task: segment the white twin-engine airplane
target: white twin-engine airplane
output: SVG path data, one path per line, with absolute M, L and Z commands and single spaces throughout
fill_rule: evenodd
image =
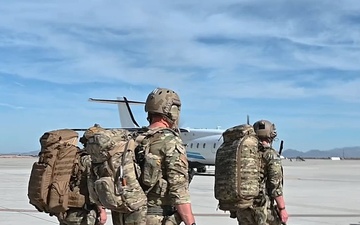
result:
M 222 134 L 225 130 L 217 129 L 208 129 L 186 128 L 180 128 L 181 137 L 183 141 L 186 146 L 188 159 L 190 168 L 196 168 L 198 172 L 206 172 L 206 166 L 213 166 L 215 163 L 215 158 L 216 152 L 219 146 L 223 143 Z M 140 128 L 134 117 L 131 109 L 130 104 L 140 104 L 144 106 L 145 102 L 127 100 L 126 97 L 119 97 L 115 100 L 105 99 L 98 99 L 90 98 L 89 101 L 97 102 L 102 103 L 117 104 L 118 106 L 119 113 L 121 125 L 121 128 L 130 130 L 134 130 Z

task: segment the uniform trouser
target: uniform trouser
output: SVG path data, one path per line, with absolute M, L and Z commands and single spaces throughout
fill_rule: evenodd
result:
M 146 220 L 146 225 L 179 225 L 182 221 L 182 220 L 179 214 L 175 209 L 173 206 L 168 205 L 165 205 L 161 206 L 149 206 L 147 211 Z
M 174 214 L 170 216 L 156 215 L 152 215 L 151 213 L 147 214 L 147 207 L 144 207 L 137 211 L 132 213 L 122 213 L 114 211 L 111 212 L 113 225 L 179 225 L 182 221 L 178 213 L 174 213 Z
M 236 216 L 239 225 L 281 225 L 281 220 L 280 220 L 275 208 L 272 204 L 271 206 L 256 207 L 252 208 L 240 209 L 236 211 Z
M 239 225 L 268 225 L 266 219 L 267 221 L 267 208 L 265 205 L 264 207 L 248 208 L 243 209 L 239 209 L 236 211 L 236 215 L 238 222 Z
M 62 219 L 62 216 L 58 216 L 58 219 L 60 223 L 60 225 L 96 225 L 98 221 L 97 216 L 97 214 L 95 210 L 91 210 L 89 211 L 85 209 L 81 208 L 69 208 L 71 209 L 67 210 Z
M 278 212 L 276 206 L 272 205 L 271 204 L 268 208 L 267 219 L 267 223 L 270 225 L 281 225 L 282 223 L 280 218 L 279 217 Z
M 146 216 L 147 208 L 146 206 L 141 208 L 138 211 L 130 213 L 122 213 L 114 211 L 111 211 L 111 213 L 113 225 L 145 225 L 146 223 Z
M 147 215 L 146 218 L 146 225 L 179 225 L 182 221 L 178 213 L 176 213 L 170 216 L 152 215 Z

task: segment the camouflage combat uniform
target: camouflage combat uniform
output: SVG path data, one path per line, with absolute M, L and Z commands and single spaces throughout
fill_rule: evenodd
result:
M 85 196 L 85 201 L 86 203 L 83 208 L 71 208 L 65 212 L 64 216 L 58 216 L 58 219 L 61 225 L 96 225 L 98 221 L 98 217 L 97 208 L 93 201 L 90 200 L 87 185 L 89 174 L 90 174 L 91 160 L 89 154 L 81 156 L 79 161 L 80 179 L 74 185 L 74 189 L 78 189 L 81 194 Z
M 111 213 L 113 225 L 145 225 L 146 223 L 146 207 L 143 207 L 136 211 L 131 213 L 122 213 L 114 211 L 111 211 Z
M 186 154 L 186 150 L 179 136 L 175 133 L 169 130 L 161 130 L 152 137 L 150 139 L 150 148 L 149 153 L 145 161 L 142 182 L 147 193 L 148 203 L 148 210 L 146 218 L 146 225 L 158 225 L 162 224 L 171 225 L 181 224 L 181 218 L 175 209 L 175 205 L 190 203 L 190 199 L 188 179 L 188 163 Z M 145 185 L 149 183 L 154 183 L 155 185 L 151 186 Z
M 254 208 L 241 209 L 236 212 L 236 216 L 240 225 L 281 225 L 281 222 L 278 217 L 276 211 L 276 207 L 274 207 L 274 199 L 275 197 L 283 195 L 283 185 L 282 187 L 283 173 L 282 166 L 280 156 L 273 148 L 269 147 L 264 147 L 260 145 L 259 150 L 262 156 L 262 161 L 260 175 L 261 184 L 260 187 L 260 196 L 255 199 Z

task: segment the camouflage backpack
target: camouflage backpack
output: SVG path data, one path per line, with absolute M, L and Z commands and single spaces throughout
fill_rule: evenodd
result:
M 99 129 L 88 136 L 88 138 L 85 149 L 90 156 L 92 161 L 92 168 L 94 184 L 94 190 L 89 193 L 97 196 L 91 196 L 92 199 L 97 199 L 105 208 L 123 213 L 129 213 L 137 210 L 141 207 L 147 205 L 147 198 L 138 181 L 138 177 L 140 176 L 140 168 L 135 162 L 135 141 L 131 137 L 131 133 L 124 129 L 113 129 L 111 130 Z
M 140 161 L 143 161 L 149 150 L 149 138 L 164 128 L 149 130 L 143 132 L 135 132 L 131 133 L 124 129 L 98 130 L 89 135 L 86 145 L 86 151 L 90 154 L 92 161 L 92 167 L 94 183 L 94 190 L 90 192 L 91 198 L 98 202 L 106 208 L 115 211 L 123 213 L 130 213 L 136 211 L 147 204 L 147 197 L 139 181 L 141 176 L 141 170 Z
M 78 177 L 78 165 L 80 156 L 77 145 L 78 133 L 69 129 L 62 129 L 46 132 L 40 138 L 41 149 L 39 153 L 39 160 L 33 164 L 28 184 L 28 196 L 30 204 L 34 205 L 40 212 L 46 212 L 52 214 L 57 214 L 65 212 L 71 207 L 83 207 L 85 203 L 85 197 L 77 191 L 72 190 L 71 185 L 74 177 Z
M 218 201 L 219 207 L 222 210 L 235 210 L 239 208 L 246 208 L 252 206 L 254 198 L 259 195 L 260 179 L 260 154 L 258 151 L 258 139 L 254 130 L 251 125 L 244 124 L 227 129 L 223 134 L 223 143 L 217 151 L 215 161 L 215 184 L 214 191 L 215 197 Z

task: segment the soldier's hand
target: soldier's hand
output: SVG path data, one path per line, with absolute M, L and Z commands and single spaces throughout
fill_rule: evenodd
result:
M 279 211 L 280 218 L 283 224 L 286 224 L 288 219 L 288 214 L 286 210 L 287 209 L 284 209 Z
M 100 225 L 104 225 L 106 223 L 107 219 L 107 215 L 106 211 L 104 207 L 99 207 L 99 223 Z

